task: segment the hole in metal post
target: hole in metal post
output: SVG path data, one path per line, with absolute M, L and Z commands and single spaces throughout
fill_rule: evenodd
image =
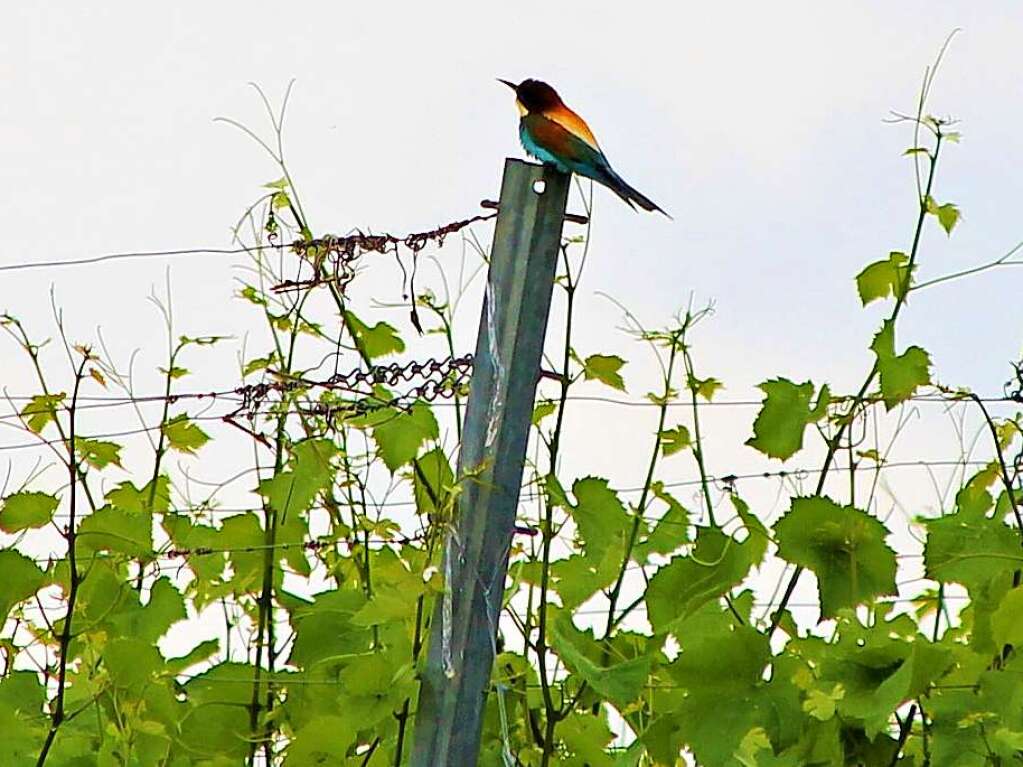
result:
M 545 192 L 546 184 L 545 180 L 538 180 L 534 182 L 533 187 L 534 192 L 538 194 L 542 194 Z

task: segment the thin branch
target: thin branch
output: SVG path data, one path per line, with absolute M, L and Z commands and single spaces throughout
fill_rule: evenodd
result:
M 69 414 L 69 440 L 68 444 L 69 486 L 69 520 L 65 537 L 68 548 L 67 556 L 69 572 L 69 583 L 67 607 L 58 649 L 59 656 L 55 705 L 50 727 L 36 763 L 36 767 L 43 767 L 59 729 L 65 720 L 65 695 L 67 684 L 67 666 L 74 614 L 81 578 L 77 564 L 76 538 L 77 490 L 79 467 L 74 450 L 77 399 L 86 366 L 90 358 L 89 352 L 83 352 L 76 373 Z

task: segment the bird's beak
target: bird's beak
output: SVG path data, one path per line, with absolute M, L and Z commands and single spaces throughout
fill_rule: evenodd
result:
M 512 89 L 512 90 L 517 91 L 518 86 L 514 83 L 497 77 L 498 82 L 500 82 L 506 85 Z

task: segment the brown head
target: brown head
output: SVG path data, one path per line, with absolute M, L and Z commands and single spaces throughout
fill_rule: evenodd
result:
M 544 82 L 533 79 L 527 79 L 518 84 L 499 78 L 499 81 L 507 85 L 515 91 L 517 102 L 524 114 L 533 113 L 541 113 L 562 105 L 562 100 L 551 86 Z

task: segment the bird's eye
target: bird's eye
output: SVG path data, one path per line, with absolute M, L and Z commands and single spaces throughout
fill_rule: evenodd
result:
M 545 192 L 546 184 L 545 180 L 536 180 L 533 185 L 533 191 L 537 194 L 542 194 Z

